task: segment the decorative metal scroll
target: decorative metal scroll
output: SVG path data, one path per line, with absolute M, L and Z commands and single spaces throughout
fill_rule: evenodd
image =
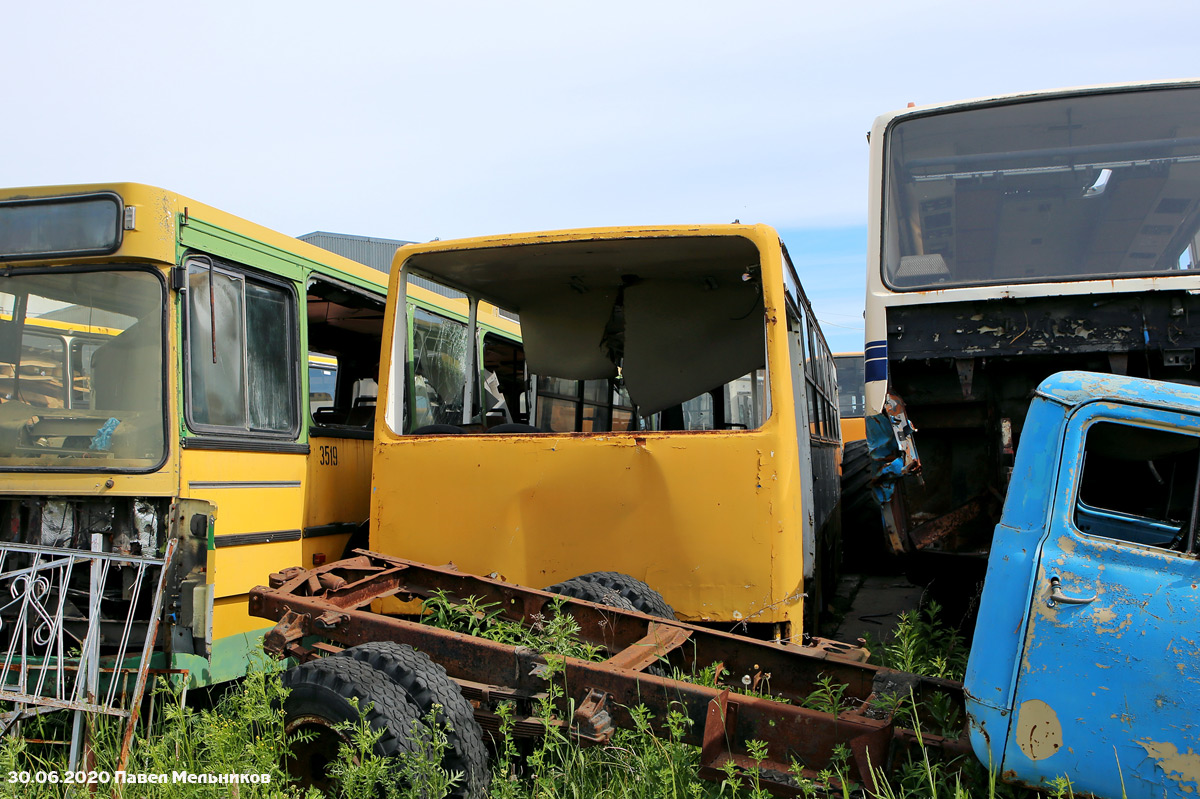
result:
M 11 543 L 0 544 L 0 700 L 14 703 L 14 710 L 0 715 L 0 730 L 8 730 L 18 720 L 56 709 L 71 710 L 132 718 L 130 709 L 139 707 L 154 646 L 163 599 L 164 567 L 174 554 L 175 540 L 170 540 L 162 558 L 147 557 Z M 119 602 L 104 593 L 119 585 Z M 111 611 L 114 606 L 125 608 L 122 619 Z M 138 631 L 144 633 L 140 642 L 133 639 Z

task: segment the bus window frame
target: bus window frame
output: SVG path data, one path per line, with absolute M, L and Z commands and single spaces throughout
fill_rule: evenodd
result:
M 299 416 L 306 418 L 309 437 L 326 438 L 352 438 L 369 439 L 374 437 L 374 421 L 368 424 L 325 423 L 315 418 L 311 405 L 311 369 L 315 366 L 323 368 L 320 364 L 314 364 L 310 359 L 313 353 L 335 358 L 335 387 L 332 407 L 337 407 L 338 393 L 342 386 L 342 381 L 348 379 L 345 370 L 346 365 L 341 357 L 312 349 L 311 327 L 305 322 L 305 340 L 301 349 L 304 353 L 301 366 L 303 383 L 301 387 L 302 403 Z M 377 293 L 313 269 L 304 280 L 305 292 L 304 314 L 307 321 L 309 292 L 315 284 L 323 284 L 363 298 L 365 302 L 377 304 L 380 316 L 379 342 L 387 336 L 384 320 L 386 309 L 386 293 Z M 379 376 L 377 367 L 375 377 L 378 391 Z M 378 410 L 380 400 L 376 395 L 376 406 Z M 346 393 L 353 393 L 352 384 Z
M 470 319 L 459 319 L 458 315 L 443 309 L 409 300 L 405 311 L 406 343 L 403 360 L 405 379 L 405 404 L 401 411 L 402 435 L 410 435 L 413 429 L 418 429 L 425 425 L 417 425 L 414 420 L 414 408 L 408 405 L 417 401 L 415 357 L 417 338 L 416 333 L 417 315 L 422 312 L 447 322 L 462 326 L 464 339 L 463 368 L 464 381 L 463 394 L 457 398 L 464 403 L 476 381 L 472 379 L 472 370 L 476 369 L 476 351 L 471 334 L 472 327 Z M 455 419 L 425 424 L 462 425 L 464 414 L 472 413 L 473 405 L 465 405 Z
M 267 445 L 296 442 L 304 426 L 302 415 L 307 404 L 300 395 L 305 381 L 299 373 L 301 344 L 300 339 L 299 304 L 296 284 L 291 280 L 198 251 L 189 251 L 180 260 L 185 286 L 189 267 L 194 262 L 208 262 L 216 272 L 283 291 L 288 297 L 288 342 L 296 357 L 287 357 L 293 415 L 290 428 L 286 431 L 259 430 L 196 422 L 192 417 L 192 394 L 191 325 L 188 305 L 190 288 L 180 290 L 180 314 L 182 326 L 182 339 L 180 348 L 182 356 L 183 409 L 186 426 L 195 436 L 186 440 L 191 447 L 202 443 L 203 439 L 225 442 L 261 443 Z M 243 303 L 242 314 L 243 331 L 246 325 L 246 309 Z
M 841 443 L 839 419 L 836 368 L 830 348 L 796 272 L 785 246 L 781 246 L 787 308 L 788 313 L 794 315 L 801 327 L 797 332 L 803 361 L 800 365 L 800 376 L 804 381 L 804 392 L 811 440 L 829 443 Z

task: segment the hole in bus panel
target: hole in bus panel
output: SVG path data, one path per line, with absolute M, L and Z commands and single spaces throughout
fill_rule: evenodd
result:
M 1098 422 L 1088 429 L 1075 514 L 1075 524 L 1084 533 L 1115 540 L 1162 548 L 1182 549 L 1197 485 L 1197 466 L 1200 455 L 1200 438 L 1159 429 L 1109 422 Z
M 383 327 L 384 298 L 318 278 L 310 281 L 307 293 L 308 340 L 309 410 L 313 424 L 328 436 L 349 435 L 373 430 L 378 391 L 377 382 L 380 347 Z

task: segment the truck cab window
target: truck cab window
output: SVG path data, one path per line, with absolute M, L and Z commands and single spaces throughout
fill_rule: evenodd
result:
M 1075 511 L 1075 524 L 1082 532 L 1101 537 L 1143 545 L 1180 550 L 1185 545 L 1197 487 L 1197 464 L 1200 457 L 1200 438 L 1152 428 L 1112 422 L 1097 422 L 1088 431 Z

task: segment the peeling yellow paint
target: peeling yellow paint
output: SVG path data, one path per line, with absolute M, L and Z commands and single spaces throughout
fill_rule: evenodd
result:
M 1096 634 L 1109 634 L 1119 638 L 1123 636 L 1124 631 L 1133 624 L 1132 614 L 1128 614 L 1123 621 L 1116 626 L 1109 628 L 1105 628 L 1098 624 L 1096 630 Z
M 1041 760 L 1051 757 L 1063 746 L 1062 727 L 1054 710 L 1047 703 L 1034 699 L 1022 703 L 1018 713 L 1016 734 L 1018 745 L 1022 752 L 1033 761 Z
M 1145 749 L 1148 756 L 1156 760 L 1156 764 L 1163 772 L 1165 777 L 1181 784 L 1183 790 L 1191 794 L 1200 783 L 1200 757 L 1189 748 L 1186 753 L 1180 753 L 1175 744 L 1168 742 L 1159 742 L 1146 740 L 1136 742 Z M 1182 786 L 1184 782 L 1193 783 L 1189 786 Z

